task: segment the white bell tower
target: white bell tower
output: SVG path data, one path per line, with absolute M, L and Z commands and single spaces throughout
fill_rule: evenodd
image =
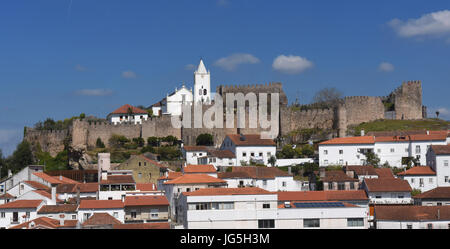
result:
M 207 71 L 202 59 L 201 59 L 197 69 L 194 73 L 194 90 L 193 94 L 194 98 L 194 102 L 211 103 L 210 84 L 210 73 L 211 72 Z

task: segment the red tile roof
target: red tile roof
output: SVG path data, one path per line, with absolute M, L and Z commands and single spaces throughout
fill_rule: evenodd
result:
M 32 191 L 40 195 L 49 199 L 52 199 L 52 197 L 51 193 L 48 192 L 43 190 L 34 190 Z M 58 199 L 58 196 L 60 195 L 56 195 L 57 200 L 55 201 L 59 202 L 62 201 Z
M 337 144 L 374 144 L 375 140 L 376 139 L 372 136 L 359 136 L 357 137 L 350 137 L 334 138 L 330 140 L 320 143 L 320 145 Z
M 405 171 L 397 173 L 398 176 L 402 176 L 409 175 L 407 176 L 416 175 L 436 175 L 436 173 L 431 167 L 427 166 L 415 166 Z
M 332 171 L 325 171 L 325 177 L 321 180 L 324 182 L 357 182 L 360 180 L 353 178 L 349 177 L 348 175 L 341 170 L 334 170 Z
M 384 178 L 394 178 L 394 175 L 391 169 L 389 168 L 375 168 L 375 170 L 377 174 L 379 179 Z
M 374 167 L 372 166 L 362 166 L 354 165 L 356 166 L 350 165 L 352 166 L 346 166 L 343 168 L 347 171 L 354 171 L 355 174 L 359 176 L 372 175 L 377 175 L 377 173 Z
M 59 184 L 57 187 L 57 193 L 77 193 L 79 187 L 80 194 L 81 193 L 93 193 L 98 191 L 99 187 L 98 183 L 80 183 L 76 184 Z
M 205 188 L 201 189 L 191 192 L 183 192 L 182 194 L 186 196 L 208 196 L 229 195 L 266 195 L 275 194 L 275 193 L 256 187 L 246 187 L 244 188 Z
M 188 165 L 183 168 L 184 173 L 217 173 L 217 171 L 213 165 Z
M 129 107 L 130 108 L 131 108 L 133 114 L 148 114 L 148 112 L 139 108 L 132 106 L 128 104 L 125 104 L 114 111 L 110 114 L 128 114 Z
M 369 200 L 364 190 L 331 190 L 329 191 L 283 191 L 277 192 L 278 196 L 278 201 L 338 201 L 342 201 Z
M 136 189 L 140 191 L 156 191 L 157 189 L 156 184 L 152 183 L 137 183 L 136 185 Z
M 30 223 L 34 222 L 34 226 L 30 229 L 37 228 L 45 228 L 49 229 L 66 228 L 75 228 L 77 224 L 78 220 L 66 220 L 64 221 L 64 225 L 60 226 L 60 221 L 55 219 L 50 218 L 43 216 L 45 217 L 40 217 L 30 221 L 12 227 L 9 229 L 29 229 L 30 227 Z
M 209 156 L 220 158 L 234 158 L 236 157 L 234 153 L 232 151 L 228 150 L 210 150 L 207 152 L 211 155 Z
M 450 155 L 450 144 L 446 145 L 432 145 L 431 147 L 435 154 L 438 155 Z
M 226 184 L 226 181 L 204 174 L 185 174 L 175 179 L 167 181 L 163 184 L 187 184 L 200 183 L 198 184 L 207 183 L 217 183 Z
M 154 195 L 150 196 L 126 196 L 124 206 L 167 206 L 170 204 L 169 203 L 166 197 L 161 195 Z
M 283 177 L 292 176 L 287 173 L 288 172 L 283 171 L 276 167 L 251 166 L 239 166 L 235 167 L 232 167 L 232 172 L 226 172 L 218 174 L 218 177 L 223 179 L 230 178 L 240 178 L 261 179 L 273 179 L 276 177 Z
M 159 180 L 170 180 L 175 179 L 183 175 L 182 172 L 176 172 L 170 171 L 172 172 L 168 172 L 168 176 L 164 176 L 157 179 Z
M 395 178 L 389 179 L 391 178 L 382 178 L 374 179 L 376 178 L 372 179 L 364 179 L 364 181 L 367 187 L 368 191 L 373 192 L 411 192 L 412 190 L 408 182 L 408 181 Z
M 183 149 L 186 151 L 206 151 L 204 152 L 208 151 L 208 148 L 205 146 L 183 146 Z
M 121 222 L 109 214 L 107 213 L 95 213 L 87 219 L 82 225 L 83 227 L 94 226 L 113 225 L 122 224 Z
M 24 181 L 24 183 L 37 190 L 43 190 L 50 191 L 50 187 L 48 187 L 48 186 L 35 181 Z
M 45 205 L 41 207 L 37 213 L 40 214 L 44 214 L 63 213 L 76 213 L 77 211 L 77 205 L 73 204 L 63 204 L 61 205 Z
M 152 222 L 150 223 L 137 223 L 119 224 L 115 224 L 113 225 L 113 229 L 170 229 L 170 224 L 167 222 Z
M 107 179 L 101 179 L 100 184 L 136 184 L 132 175 L 109 175 L 108 174 Z
M 295 203 L 317 203 L 315 202 L 324 203 L 339 203 L 335 201 L 305 201 L 307 202 L 302 201 L 300 202 L 296 201 L 294 202 L 290 202 L 290 208 L 298 208 L 295 205 Z M 359 207 L 355 205 L 345 202 L 339 202 L 341 203 L 345 206 L 343 207 Z M 286 208 L 285 203 L 283 203 L 279 205 L 278 204 L 278 208 Z
M 232 142 L 237 146 L 276 146 L 276 143 L 271 139 L 261 139 L 261 135 L 259 134 L 246 134 L 242 135 L 238 134 L 228 134 L 227 137 L 229 137 Z
M 8 193 L 4 193 L 6 194 L 0 195 L 0 199 L 11 199 L 15 198 L 15 197 Z
M 79 184 L 80 182 L 73 180 L 64 176 L 60 175 L 61 176 L 50 176 L 57 180 L 62 182 L 64 184 Z
M 450 199 L 450 187 L 438 187 L 417 195 L 412 198 L 419 199 Z
M 36 176 L 42 179 L 47 182 L 51 183 L 52 184 L 60 184 L 65 182 L 59 180 L 59 179 L 54 178 L 54 177 L 42 172 L 34 172 L 36 173 L 32 173 Z
M 122 201 L 120 200 L 81 200 L 79 207 L 79 209 L 120 209 L 124 207 L 124 205 Z
M 18 208 L 16 209 L 25 208 L 36 208 L 44 201 L 42 200 L 16 200 L 2 205 L 0 205 L 0 209 L 13 209 Z
M 439 220 L 444 221 L 450 221 L 450 206 L 415 206 L 375 206 L 374 208 L 375 220 L 382 220 L 405 221 L 435 221 Z

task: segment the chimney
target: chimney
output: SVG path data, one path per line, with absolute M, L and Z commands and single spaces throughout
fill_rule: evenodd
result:
M 288 169 L 288 174 L 291 175 L 292 174 L 291 171 L 291 166 L 289 166 Z
M 81 187 L 77 186 L 77 192 L 76 201 L 76 205 L 79 206 L 80 202 L 80 188 Z
M 364 129 L 361 129 L 361 136 L 365 136 L 365 132 Z
M 8 177 L 11 177 L 12 176 L 12 172 L 9 168 L 8 170 Z
M 63 180 L 62 175 L 59 176 L 59 177 L 60 182 L 61 181 Z
M 430 135 L 430 133 L 428 129 L 426 132 L 427 135 Z
M 65 219 L 64 221 L 64 219 L 65 215 L 63 214 L 60 215 L 60 221 L 59 219 L 60 223 L 59 221 L 60 226 L 64 226 Z
M 56 185 L 53 185 L 52 183 L 51 190 L 51 202 L 52 204 L 50 205 L 56 205 Z

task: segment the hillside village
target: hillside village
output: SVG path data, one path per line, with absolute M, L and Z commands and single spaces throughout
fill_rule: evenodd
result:
M 201 59 L 194 75 L 194 85 L 192 89 L 184 85 L 147 108 L 125 104 L 112 111 L 103 119 L 91 118 L 80 115 L 59 129 L 45 129 L 45 125 L 25 129 L 24 141 L 32 148 L 35 163 L 22 166 L 20 170 L 10 171 L 0 179 L 0 228 L 7 229 L 269 229 L 450 229 L 450 123 L 426 118 L 426 108 L 422 103 L 421 81 L 406 82 L 386 97 L 347 97 L 339 100 L 335 105 L 322 108 L 312 105 L 288 106 L 281 83 L 249 86 L 219 86 L 213 95 L 211 91 L 210 73 Z M 201 103 L 211 107 L 217 94 L 251 92 L 260 93 L 280 93 L 279 134 L 272 138 L 261 138 L 264 127 L 250 128 L 173 128 L 170 122 L 171 117 L 181 115 L 183 104 Z M 369 130 L 367 125 L 385 121 L 417 123 L 430 122 L 438 125 L 430 129 L 425 128 L 415 129 Z

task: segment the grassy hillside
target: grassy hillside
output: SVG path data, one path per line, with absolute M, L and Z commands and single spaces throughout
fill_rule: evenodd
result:
M 424 119 L 422 120 L 377 120 L 372 122 L 362 123 L 356 126 L 349 127 L 349 134 L 359 135 L 361 130 L 364 129 L 365 133 L 373 131 L 388 131 L 411 130 L 441 130 L 450 128 L 450 122 L 445 120 L 437 119 Z

